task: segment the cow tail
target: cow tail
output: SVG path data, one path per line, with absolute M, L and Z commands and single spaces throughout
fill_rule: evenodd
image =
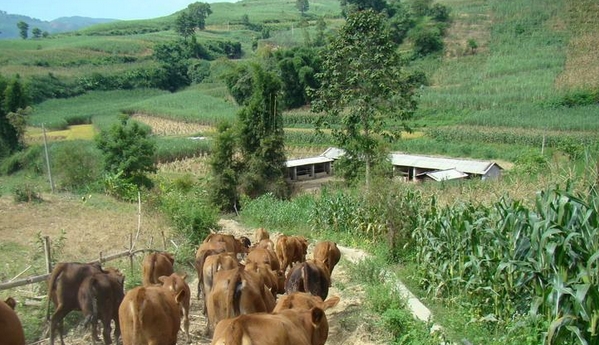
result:
M 308 281 L 309 278 L 308 265 L 304 263 L 302 264 L 301 273 L 301 277 L 303 284 L 303 292 L 310 292 Z
M 133 323 L 133 334 L 138 334 L 142 328 L 143 312 L 144 314 L 146 295 L 146 289 L 147 288 L 143 287 L 138 290 L 135 306 L 137 309 L 134 311 L 135 315 Z
M 50 276 L 48 283 L 48 295 L 47 306 L 46 321 L 49 321 L 50 317 L 50 315 L 49 310 L 51 301 L 54 301 L 54 295 L 56 292 L 56 283 L 58 279 L 58 278 L 62 273 L 64 269 L 66 264 L 64 263 L 60 263 L 55 266 L 55 267 Z
M 242 289 L 243 288 L 240 273 L 240 269 L 238 269 L 236 273 L 232 279 L 228 281 L 228 294 L 227 303 L 225 304 L 227 309 L 226 314 L 228 318 L 233 317 L 240 315 L 240 297 Z M 232 305 L 233 309 L 233 315 L 229 309 Z
M 91 305 L 92 315 L 91 319 L 92 327 L 96 327 L 97 322 L 98 318 L 98 295 L 97 284 L 98 284 L 97 280 L 93 277 L 92 276 L 91 289 Z
M 94 327 L 97 323 L 98 316 L 97 295 L 98 297 L 97 286 L 97 280 L 93 277 L 91 277 L 89 287 L 88 289 L 79 289 L 79 297 L 81 297 L 79 303 L 85 303 L 85 305 L 80 305 L 81 310 L 89 312 L 89 314 L 85 316 L 83 327 L 86 328 L 90 326 Z
M 152 253 L 151 259 L 150 272 L 150 283 L 152 284 L 156 284 L 158 281 L 157 277 L 154 275 L 156 275 L 155 270 L 155 264 L 157 259 L 157 255 L 156 253 Z

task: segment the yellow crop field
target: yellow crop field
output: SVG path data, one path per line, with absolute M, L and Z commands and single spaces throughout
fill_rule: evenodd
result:
M 67 130 L 53 131 L 46 131 L 46 137 L 48 141 L 69 140 L 92 140 L 95 134 L 95 130 L 92 124 L 86 124 L 84 125 L 77 125 L 69 126 Z M 37 127 L 28 127 L 26 133 L 25 139 L 27 143 L 39 143 L 43 142 L 43 132 L 41 128 Z

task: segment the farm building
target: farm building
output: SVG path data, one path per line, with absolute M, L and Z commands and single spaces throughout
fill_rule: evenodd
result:
M 321 178 L 329 176 L 332 174 L 332 162 L 345 154 L 344 150 L 332 147 L 330 147 L 318 156 L 306 158 L 290 160 L 286 161 L 287 173 L 287 179 L 291 181 L 297 181 Z
M 390 157 L 395 176 L 402 176 L 408 180 L 429 179 L 437 181 L 478 177 L 482 179 L 490 179 L 500 177 L 502 169 L 498 164 L 488 161 L 481 161 L 438 157 L 422 156 L 393 153 Z

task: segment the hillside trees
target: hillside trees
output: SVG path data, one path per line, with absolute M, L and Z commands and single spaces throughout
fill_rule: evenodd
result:
M 285 164 L 283 123 L 280 103 L 277 99 L 281 88 L 281 82 L 276 74 L 267 70 L 262 66 L 255 63 L 237 70 L 242 76 L 251 82 L 251 94 L 245 87 L 238 101 L 243 107 L 237 114 L 238 120 L 234 128 L 224 125 L 220 126 L 213 159 L 211 162 L 213 183 L 221 183 L 211 191 L 211 201 L 223 210 L 231 211 L 237 204 L 238 194 L 243 194 L 253 198 L 266 193 L 271 193 L 278 197 L 287 197 L 289 190 L 284 178 L 285 174 Z M 230 76 L 230 81 L 239 80 Z
M 253 64 L 252 69 L 254 87 L 252 96 L 246 106 L 238 112 L 239 124 L 239 134 L 240 148 L 243 159 L 243 172 L 240 177 L 240 187 L 243 193 L 251 197 L 256 197 L 265 193 L 270 192 L 279 197 L 286 197 L 288 189 L 284 179 L 286 158 L 284 152 L 283 118 L 277 99 L 281 86 L 279 79 L 274 73 L 265 70 L 261 65 Z
M 218 134 L 215 140 L 210 161 L 210 165 L 212 173 L 209 190 L 209 197 L 212 204 L 222 211 L 232 211 L 236 209 L 238 204 L 239 194 L 237 189 L 239 170 L 240 172 L 239 162 L 235 159 L 236 147 L 235 128 L 229 123 L 219 123 L 217 130 Z
M 15 78 L 9 82 L 0 75 L 0 158 L 4 158 L 17 151 L 23 148 L 24 122 L 24 118 L 28 113 L 28 98 L 24 88 L 19 78 Z
M 277 65 L 281 79 L 282 85 L 282 106 L 286 109 L 291 109 L 300 107 L 309 103 L 308 89 L 317 89 L 319 85 L 316 75 L 320 70 L 321 62 L 318 55 L 318 51 L 315 49 L 303 47 L 286 50 L 278 50 L 273 57 L 277 60 Z
M 367 186 L 370 182 L 370 171 L 375 157 L 381 153 L 381 137 L 394 139 L 399 137 L 405 121 L 410 118 L 416 106 L 414 91 L 417 82 L 405 70 L 405 63 L 401 60 L 391 39 L 384 15 L 371 10 L 350 13 L 345 24 L 323 52 L 322 59 L 323 63 L 322 72 L 317 75 L 321 85 L 314 95 L 313 111 L 330 115 L 337 119 L 338 126 L 330 123 L 324 123 L 324 116 L 320 117 L 319 125 L 330 128 L 338 146 L 346 150 L 347 156 L 363 164 Z
M 296 6 L 300 12 L 303 17 L 308 10 L 309 8 L 309 1 L 307 0 L 296 0 Z
M 29 26 L 26 22 L 22 21 L 20 21 L 17 23 L 17 27 L 19 30 L 19 34 L 22 39 L 26 39 L 28 38 L 28 34 Z
M 186 39 L 188 37 L 194 34 L 195 30 L 204 30 L 206 19 L 212 12 L 209 3 L 196 2 L 191 4 L 184 10 L 180 13 L 175 22 L 175 30 Z
M 32 32 L 33 38 L 38 39 L 42 37 L 42 30 L 36 27 L 32 29 Z

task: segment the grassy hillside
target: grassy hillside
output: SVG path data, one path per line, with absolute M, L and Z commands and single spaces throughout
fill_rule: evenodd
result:
M 579 152 L 599 140 L 599 109 L 596 105 L 599 97 L 598 58 L 593 45 L 599 37 L 596 21 L 599 10 L 592 0 L 505 1 L 495 0 L 443 0 L 438 2 L 450 7 L 452 22 L 444 39 L 445 49 L 442 55 L 414 61 L 412 68 L 424 70 L 431 84 L 422 89 L 413 127 L 424 134 L 392 145 L 395 150 L 495 159 L 516 160 L 525 152 L 539 152 L 544 141 L 549 149 L 571 149 Z M 155 43 L 173 41 L 179 36 L 170 28 L 177 17 L 173 15 L 150 20 L 124 21 L 93 26 L 73 34 L 56 36 L 45 40 L 0 40 L 0 73 L 5 76 L 20 75 L 24 78 L 51 73 L 58 77 L 76 81 L 91 74 L 118 75 L 157 65 L 151 56 Z M 165 118 L 209 124 L 234 117 L 237 108 L 216 76 L 206 82 L 175 93 L 133 90 L 108 93 L 112 104 L 106 108 L 101 92 L 65 100 L 51 100 L 36 106 L 30 123 L 37 126 L 43 121 L 48 126 L 61 128 L 82 118 L 99 124 L 103 115 L 113 116 L 121 112 L 147 114 Z M 260 40 L 261 44 L 291 46 L 304 43 L 304 29 L 299 26 L 300 16 L 293 1 L 245 0 L 235 3 L 211 3 L 213 14 L 208 17 L 206 30 L 198 33 L 198 42 L 223 41 L 241 42 L 245 60 L 255 57 L 250 44 L 261 34 L 240 24 L 242 16 L 247 15 L 250 22 L 271 28 L 270 38 Z M 325 16 L 329 30 L 342 25 L 339 2 L 335 0 L 310 1 L 307 19 Z M 297 125 L 297 118 L 308 119 L 306 110 L 288 113 L 286 123 Z M 211 61 L 213 75 L 218 75 L 227 65 L 217 61 Z M 315 24 L 312 19 L 306 32 L 312 32 Z M 476 43 L 476 50 L 468 46 L 472 41 Z

